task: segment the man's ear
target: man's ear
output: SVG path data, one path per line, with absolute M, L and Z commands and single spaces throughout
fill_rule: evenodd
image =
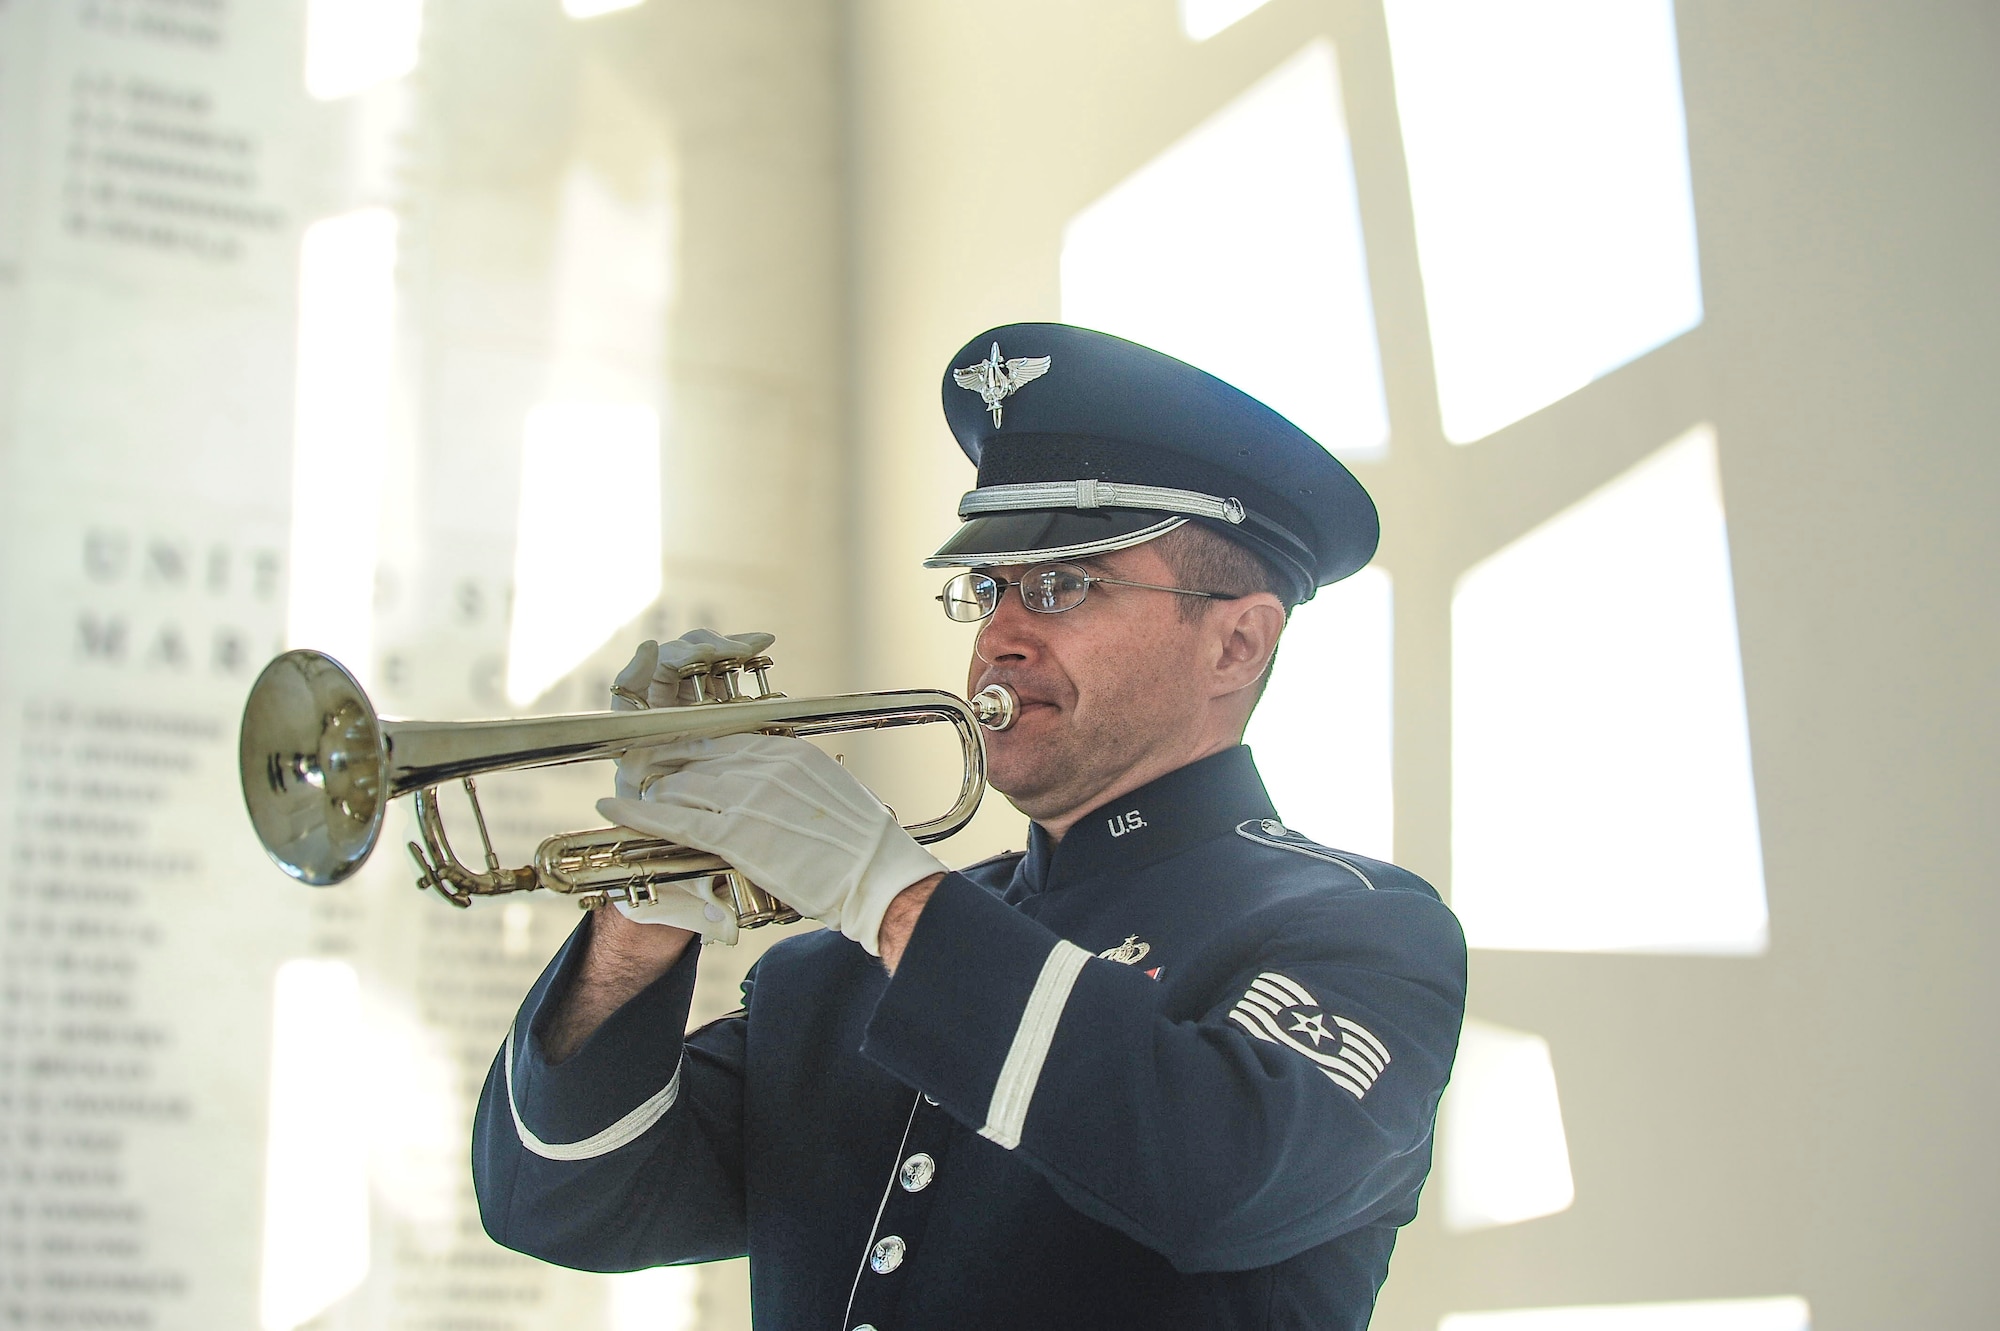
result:
M 1255 685 L 1267 667 L 1287 620 L 1281 602 L 1272 594 L 1260 592 L 1217 604 L 1215 649 L 1215 696 L 1227 695 Z

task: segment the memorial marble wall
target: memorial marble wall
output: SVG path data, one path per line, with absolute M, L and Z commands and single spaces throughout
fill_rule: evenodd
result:
M 252 840 L 236 786 L 235 731 L 245 691 L 266 658 L 287 645 L 327 646 L 361 673 L 383 713 L 439 718 L 593 709 L 635 639 L 703 625 L 774 630 L 783 688 L 830 692 L 846 660 L 837 508 L 808 500 L 837 490 L 841 468 L 835 27 L 828 4 L 643 8 L 576 21 L 554 0 L 429 0 L 399 73 L 395 28 L 347 33 L 367 86 L 308 85 L 309 5 L 238 0 L 0 0 L 0 1178 L 0 1326 L 448 1328 L 733 1325 L 747 1318 L 741 1263 L 640 1288 L 501 1252 L 479 1229 L 465 1165 L 472 1103 L 515 1003 L 578 917 L 566 901 L 485 902 L 463 913 L 413 891 L 395 814 L 380 853 L 349 886 L 317 893 L 285 880 Z M 366 1167 L 366 1230 L 331 1234 L 320 1287 L 283 1284 L 301 1241 L 267 1197 L 267 1142 L 283 1137 L 271 1086 L 274 976 L 297 959 L 342 962 L 358 980 L 358 1044 L 323 1079 L 340 1112 L 325 1144 Z M 588 824 L 608 768 L 483 783 L 500 852 L 521 857 L 547 832 Z M 657 484 L 634 490 L 632 473 L 565 474 L 605 404 L 656 423 Z M 697 1021 L 729 1008 L 755 943 L 706 965 Z M 635 546 L 612 529 L 657 507 L 658 541 Z M 658 564 L 658 592 L 629 603 L 592 596 L 605 584 L 648 586 Z M 570 424 L 537 461 L 529 420 Z M 560 536 L 522 565 L 522 522 Z M 330 283 L 307 272 L 316 235 L 336 259 Z M 509 662 L 554 641 L 525 681 Z M 516 596 L 523 576 L 542 579 L 538 611 Z

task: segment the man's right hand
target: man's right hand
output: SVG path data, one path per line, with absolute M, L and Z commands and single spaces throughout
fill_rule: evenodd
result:
M 732 945 L 739 935 L 734 913 L 716 891 L 710 878 L 660 886 L 656 903 L 616 903 L 617 910 L 599 910 L 591 917 L 588 944 L 583 960 L 544 1037 L 544 1052 L 551 1062 L 560 1062 L 577 1048 L 620 1007 L 672 968 L 697 936 Z M 693 663 L 762 655 L 774 640 L 773 634 L 751 633 L 727 636 L 702 628 L 667 643 L 643 642 L 614 682 L 611 707 L 617 712 L 692 704 L 693 689 L 681 675 L 682 668 Z M 636 798 L 652 769 L 647 749 L 634 749 L 620 759 L 616 789 L 621 796 Z
M 732 906 L 718 887 L 714 875 L 699 878 L 660 884 L 654 888 L 657 901 L 636 903 L 622 900 L 613 903 L 622 918 L 635 924 L 664 926 L 701 935 L 705 941 L 733 947 L 739 939 L 739 928 Z
M 629 663 L 614 680 L 612 708 L 617 711 L 640 710 L 637 699 L 644 696 L 646 708 L 685 706 L 695 701 L 692 683 L 681 673 L 690 665 L 707 665 L 719 660 L 741 660 L 763 655 L 775 640 L 774 635 L 758 632 L 725 635 L 700 627 L 666 643 L 642 642 Z M 620 915 L 635 923 L 664 925 L 700 934 L 708 941 L 734 946 L 740 933 L 732 908 L 710 878 L 660 886 L 658 902 L 639 904 L 616 902 Z M 638 798 L 657 773 L 652 748 L 637 748 L 620 757 L 614 789 L 620 798 Z
M 613 710 L 636 710 L 633 698 L 645 697 L 646 706 L 655 708 L 689 704 L 695 701 L 691 684 L 681 676 L 682 667 L 728 659 L 744 659 L 764 655 L 775 641 L 773 634 L 758 632 L 724 635 L 702 627 L 662 644 L 647 640 L 639 645 L 631 662 L 615 677 Z
M 775 640 L 774 635 L 755 631 L 726 636 L 702 627 L 662 644 L 647 640 L 639 645 L 630 663 L 617 675 L 612 688 L 612 710 L 619 711 L 639 710 L 637 699 L 644 697 L 646 708 L 660 708 L 689 705 L 696 702 L 692 682 L 681 674 L 685 667 L 728 659 L 738 660 L 763 655 Z M 614 793 L 619 798 L 640 798 L 644 782 L 652 770 L 650 748 L 635 748 L 620 758 Z

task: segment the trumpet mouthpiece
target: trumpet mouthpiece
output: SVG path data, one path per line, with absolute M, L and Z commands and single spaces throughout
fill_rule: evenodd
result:
M 979 724 L 988 730 L 999 731 L 1008 729 L 1016 719 L 1018 700 L 1014 692 L 1005 684 L 990 684 L 976 693 L 969 700 Z

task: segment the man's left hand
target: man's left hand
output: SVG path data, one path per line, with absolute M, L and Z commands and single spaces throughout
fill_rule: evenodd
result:
M 825 753 L 802 739 L 740 734 L 716 739 L 682 741 L 654 747 L 647 756 L 652 769 L 642 799 L 610 798 L 599 801 L 598 811 L 616 823 L 713 853 L 803 915 L 819 919 L 880 956 L 879 931 L 887 906 L 906 888 L 946 869 L 897 824 L 892 813 L 858 780 Z

